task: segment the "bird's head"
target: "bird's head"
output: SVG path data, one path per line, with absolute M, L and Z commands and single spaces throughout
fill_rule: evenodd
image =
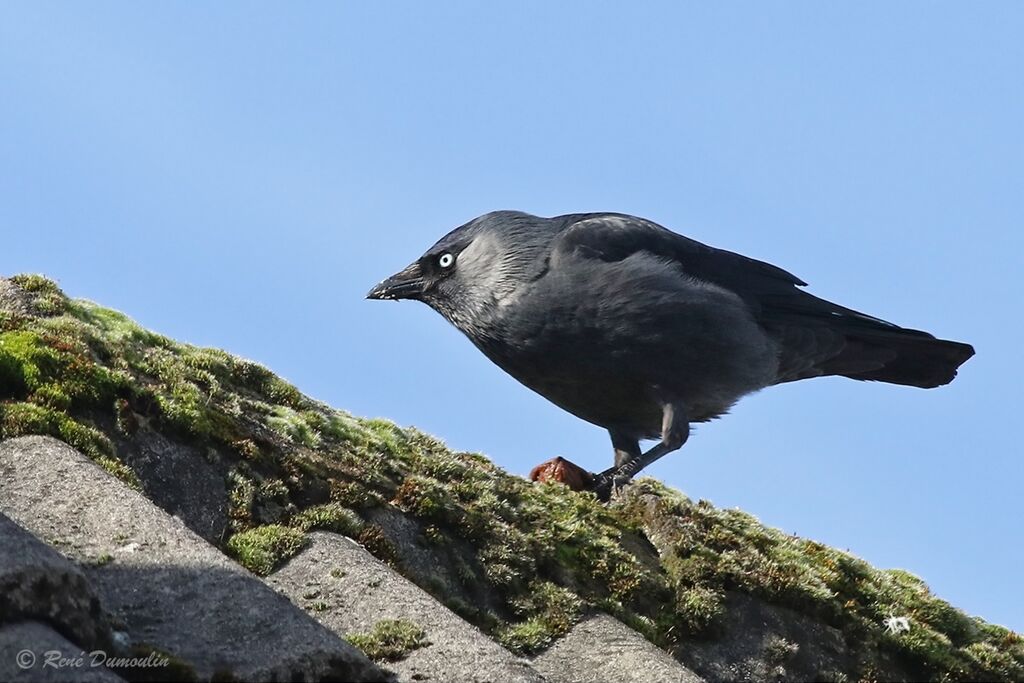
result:
M 367 298 L 392 300 L 413 299 L 426 303 L 468 334 L 474 326 L 493 315 L 496 307 L 508 302 L 536 266 L 538 256 L 550 241 L 546 227 L 548 220 L 520 212 L 499 211 L 483 215 L 450 232 L 430 248 L 418 259 L 404 269 L 379 283 L 368 292 Z

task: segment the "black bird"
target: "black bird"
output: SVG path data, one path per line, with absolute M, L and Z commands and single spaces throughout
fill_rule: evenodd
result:
M 814 377 L 834 375 L 926 388 L 948 384 L 975 350 L 967 344 L 937 339 L 928 333 L 904 328 L 814 296 L 799 288 L 807 283 L 776 266 L 699 243 L 644 219 L 617 213 L 586 213 L 544 218 L 512 210 L 487 213 L 450 232 L 407 268 L 378 284 L 366 296 L 371 299 L 416 299 L 425 302 L 459 329 L 491 360 L 517 380 L 570 413 L 608 430 L 615 453 L 614 467 L 594 476 L 556 458 L 555 476 L 592 488 L 603 498 L 656 459 L 683 446 L 691 425 L 723 415 L 740 397 L 771 385 Z M 643 453 L 638 441 L 655 438 L 661 441 Z

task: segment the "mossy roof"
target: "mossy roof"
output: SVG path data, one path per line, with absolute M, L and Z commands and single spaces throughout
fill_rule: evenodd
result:
M 729 592 L 741 591 L 840 628 L 853 650 L 863 653 L 859 675 L 871 676 L 871 654 L 880 648 L 895 656 L 916 676 L 953 680 L 1024 680 L 1024 640 L 1016 633 L 969 616 L 933 595 L 922 581 L 906 571 L 877 569 L 847 553 L 767 527 L 746 513 L 695 501 L 650 479 L 641 479 L 610 506 L 557 484 L 535 485 L 503 471 L 480 454 L 451 451 L 440 441 L 413 428 L 401 428 L 386 420 L 359 418 L 311 399 L 259 364 L 216 350 L 183 344 L 144 329 L 122 314 L 89 302 L 68 299 L 53 282 L 38 275 L 11 277 L 0 300 L 0 439 L 34 433 L 60 437 L 135 488 L 144 484 L 118 451 L 143 424 L 173 440 L 215 450 L 231 464 L 225 484 L 230 494 L 230 521 L 222 546 L 254 571 L 265 574 L 303 547 L 302 534 L 319 527 L 351 535 L 402 572 L 403 553 L 371 519 L 373 511 L 388 507 L 415 521 L 422 545 L 446 550 L 464 594 L 489 596 L 475 604 L 446 592 L 445 583 L 414 576 L 425 588 L 515 651 L 529 653 L 544 649 L 590 609 L 612 613 L 669 650 L 690 638 L 714 638 Z M 908 617 L 909 630 L 887 628 L 890 617 Z

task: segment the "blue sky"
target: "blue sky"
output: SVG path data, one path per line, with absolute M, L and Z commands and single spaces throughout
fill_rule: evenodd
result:
M 507 3 L 55 3 L 0 3 L 0 273 L 43 272 L 57 279 L 69 294 L 113 306 L 166 335 L 257 359 L 316 397 L 358 414 L 388 417 L 438 435 L 455 447 L 484 452 L 515 473 L 558 454 L 596 471 L 611 462 L 606 433 L 558 410 L 505 376 L 426 306 L 363 301 L 369 286 L 408 263 L 449 229 L 484 211 L 508 207 L 545 215 L 601 209 L 639 214 L 705 242 L 776 263 L 811 283 L 812 292 L 877 316 L 975 345 L 978 352 L 951 386 L 929 391 L 829 378 L 776 387 L 746 399 L 719 422 L 700 426 L 686 447 L 649 470 L 693 497 L 749 511 L 773 526 L 850 550 L 877 565 L 910 569 L 956 606 L 1024 631 L 1020 416 L 1024 189 L 1023 5 L 1019 3 Z

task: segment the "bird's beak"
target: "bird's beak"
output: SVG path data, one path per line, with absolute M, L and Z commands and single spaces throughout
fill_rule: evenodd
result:
M 424 290 L 424 279 L 418 262 L 412 264 L 394 275 L 384 280 L 371 289 L 366 295 L 366 299 L 392 300 L 407 299 L 418 299 Z

